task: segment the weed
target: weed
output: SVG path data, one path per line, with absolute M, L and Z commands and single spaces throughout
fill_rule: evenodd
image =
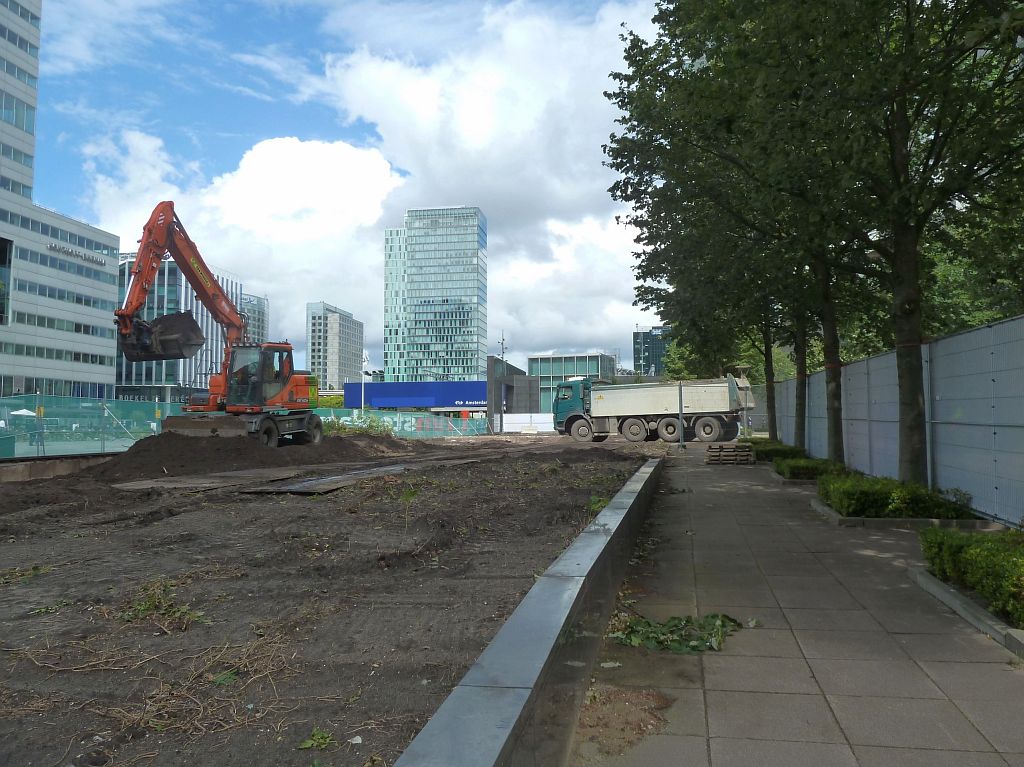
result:
M 613 619 L 610 627 L 616 629 L 607 635 L 624 645 L 652 649 L 662 649 L 681 654 L 694 654 L 710 650 L 716 651 L 721 649 L 726 637 L 741 627 L 739 622 L 725 614 L 710 614 L 701 618 L 691 617 L 671 617 L 663 623 L 652 621 L 639 617 L 630 617 L 621 613 Z
M 159 579 L 144 585 L 137 593 L 135 598 L 118 616 L 122 621 L 131 622 L 143 619 L 149 619 L 168 632 L 173 628 L 182 631 L 186 630 L 193 622 L 204 622 L 204 614 L 191 608 L 190 604 L 180 605 L 175 602 L 174 582 L 163 579 Z
M 311 749 L 324 750 L 330 747 L 338 744 L 331 733 L 314 726 L 312 730 L 309 738 L 301 742 L 297 747 L 299 750 Z
M 238 680 L 238 675 L 236 671 L 232 670 L 227 670 L 215 676 L 211 681 L 215 686 L 226 686 L 231 684 Z
M 590 500 L 588 504 L 588 509 L 591 513 L 596 514 L 600 512 L 610 501 L 610 498 L 602 496 L 591 496 Z
M 48 573 L 54 568 L 49 565 L 33 565 L 27 569 L 15 567 L 0 571 L 0 586 L 5 586 L 17 582 L 23 582 L 33 577 Z
M 56 613 L 63 607 L 72 603 L 68 600 L 62 599 L 52 605 L 36 608 L 30 611 L 30 615 L 51 614 Z

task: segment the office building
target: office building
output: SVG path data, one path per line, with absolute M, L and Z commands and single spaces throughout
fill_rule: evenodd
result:
M 342 391 L 344 383 L 358 383 L 362 379 L 364 339 L 364 327 L 362 322 L 355 319 L 352 314 L 324 302 L 306 304 L 306 329 L 308 368 L 317 377 L 320 390 L 331 390 Z
M 638 326 L 633 335 L 633 369 L 642 376 L 663 376 L 665 367 L 664 362 L 665 353 L 670 342 L 671 326 L 654 327 L 642 329 Z
M 33 204 L 35 133 L 39 56 L 41 0 L 1 0 L 0 5 L 0 239 L 0 396 L 33 393 L 63 396 L 108 397 L 113 395 L 117 349 L 113 321 L 116 302 L 119 237 Z
M 266 343 L 269 339 L 269 298 L 242 293 L 238 308 L 247 319 L 247 340 L 251 343 Z
M 225 335 L 222 327 L 196 298 L 194 290 L 170 256 L 165 256 L 141 314 L 142 319 L 151 320 L 158 316 L 189 310 L 201 328 L 206 340 L 197 354 L 190 359 L 136 362 L 130 363 L 119 353 L 117 359 L 117 381 L 116 398 L 123 399 L 151 400 L 159 397 L 161 401 L 187 402 L 190 390 L 208 389 L 210 375 L 219 372 L 224 356 Z M 227 297 L 238 307 L 241 301 L 242 286 L 239 280 L 210 266 L 211 271 Z M 119 260 L 119 304 L 124 300 L 128 278 L 136 253 L 122 253 Z
M 485 380 L 487 367 L 487 228 L 485 215 L 476 207 L 411 209 L 405 214 L 404 227 L 385 230 L 385 281 L 384 360 L 385 380 L 391 382 L 442 380 L 453 381 Z
M 617 362 L 613 355 L 599 352 L 579 355 L 560 355 L 532 356 L 528 358 L 528 375 L 540 378 L 540 412 L 550 412 L 555 390 L 558 384 L 568 379 L 580 376 L 608 382 L 614 382 Z

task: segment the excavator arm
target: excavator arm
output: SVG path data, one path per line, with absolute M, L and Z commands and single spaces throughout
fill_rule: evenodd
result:
M 196 296 L 225 331 L 225 348 L 221 373 L 225 375 L 231 349 L 245 338 L 245 320 L 214 277 L 174 211 L 173 201 L 158 203 L 144 229 L 139 248 L 129 276 L 129 281 L 123 306 L 114 312 L 119 335 L 119 344 L 128 361 L 183 359 L 194 356 L 206 341 L 201 329 L 189 311 L 161 316 L 147 322 L 138 316 L 145 304 L 165 256 L 169 254 L 195 292 Z

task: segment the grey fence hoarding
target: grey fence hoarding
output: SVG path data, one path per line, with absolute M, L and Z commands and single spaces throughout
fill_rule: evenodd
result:
M 984 514 L 1019 526 L 1024 520 L 1024 317 L 1020 317 L 935 340 L 923 346 L 929 479 L 934 488 L 963 490 L 972 496 L 974 507 Z M 897 476 L 899 447 L 898 424 L 898 381 L 893 351 L 843 366 L 844 449 L 849 467 L 877 476 Z M 825 374 L 819 371 L 808 379 L 806 448 L 811 456 L 827 458 L 827 427 L 825 419 Z M 795 380 L 777 384 L 777 415 L 781 440 L 794 444 Z

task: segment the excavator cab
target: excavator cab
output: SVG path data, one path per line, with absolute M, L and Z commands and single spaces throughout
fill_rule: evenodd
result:
M 291 350 L 285 347 L 240 345 L 232 349 L 229 370 L 227 401 L 230 406 L 262 406 L 271 401 L 281 393 L 292 371 Z
M 119 346 L 128 362 L 159 360 L 188 359 L 196 355 L 206 340 L 201 328 L 189 311 L 156 317 L 149 322 L 136 318 L 131 322 L 131 332 L 127 335 L 119 335 Z

